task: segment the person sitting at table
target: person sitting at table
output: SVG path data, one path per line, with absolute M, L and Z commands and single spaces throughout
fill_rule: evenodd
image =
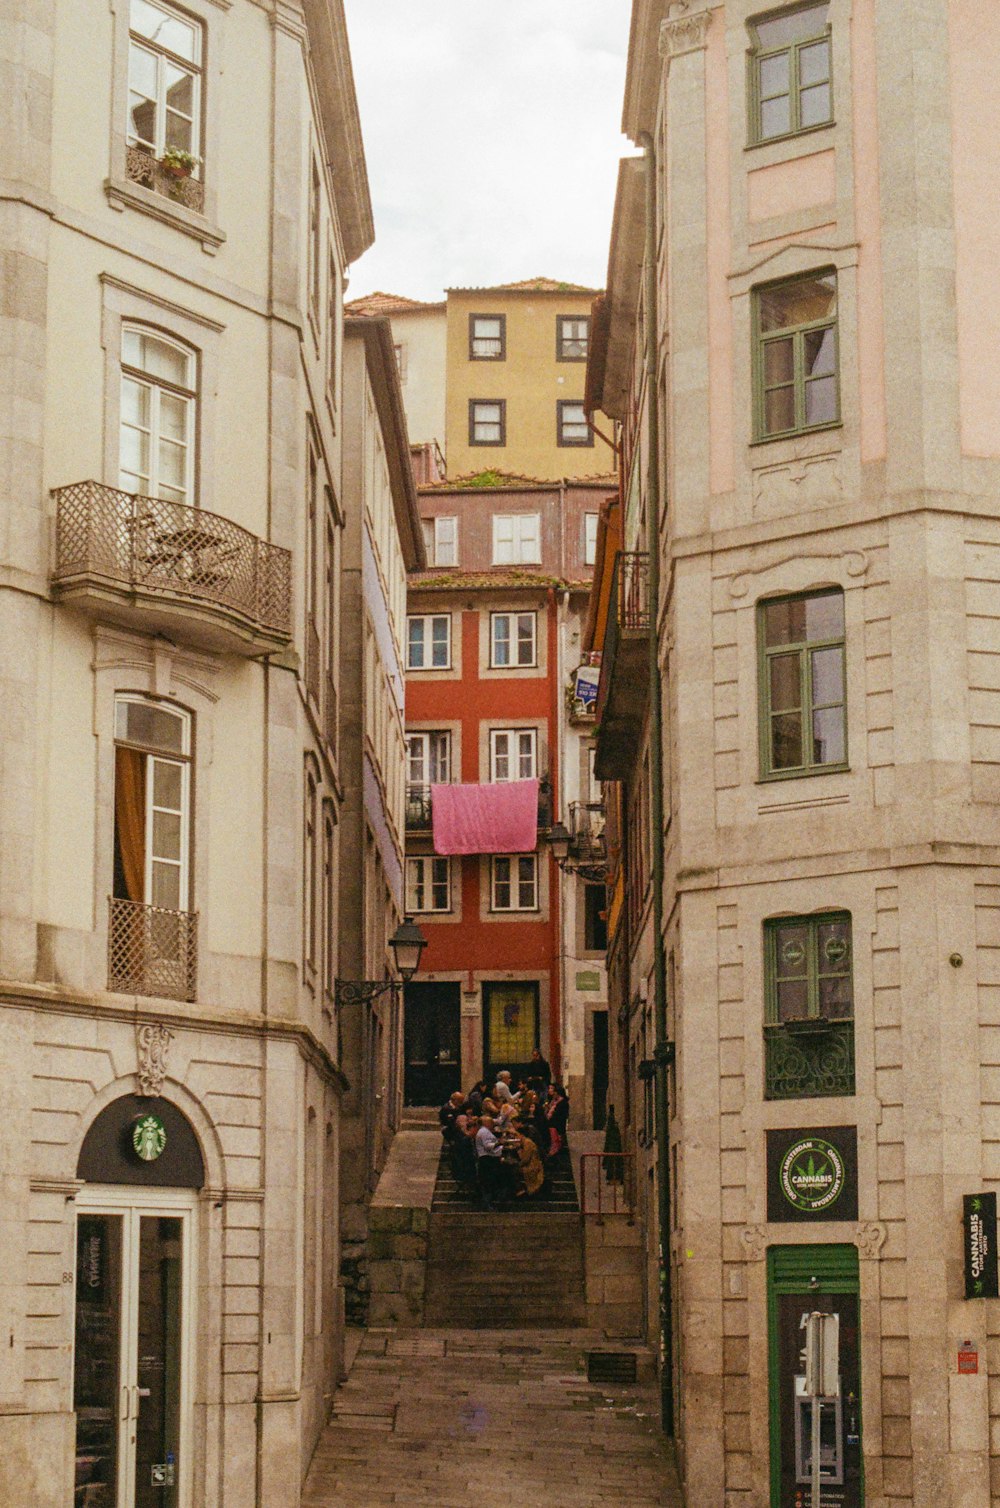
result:
M 518 1170 L 524 1185 L 518 1191 L 518 1197 L 530 1197 L 536 1195 L 544 1186 L 545 1174 L 536 1144 L 528 1135 L 521 1133 L 515 1148 L 518 1161 Z
M 453 1138 L 456 1118 L 463 1108 L 465 1103 L 465 1097 L 459 1090 L 450 1095 L 449 1099 L 442 1105 L 438 1112 L 442 1133 L 446 1141 L 450 1142 Z
M 459 1187 L 474 1194 L 478 1191 L 475 1146 L 475 1138 L 479 1128 L 478 1119 L 463 1112 L 456 1117 L 454 1138 L 449 1145 L 449 1160 L 454 1178 Z
M 482 1207 L 486 1210 L 493 1210 L 495 1202 L 503 1202 L 510 1186 L 509 1171 L 502 1159 L 504 1146 L 495 1134 L 493 1117 L 488 1115 L 483 1117 L 475 1139 L 476 1168 Z
M 486 1096 L 488 1087 L 485 1079 L 480 1079 L 473 1086 L 466 1098 L 472 1114 L 478 1117 L 482 1113 L 484 1097 Z
M 493 1095 L 494 1100 L 500 1103 L 508 1103 L 514 1101 L 517 1097 L 511 1089 L 511 1074 L 509 1070 L 503 1070 L 498 1073 Z

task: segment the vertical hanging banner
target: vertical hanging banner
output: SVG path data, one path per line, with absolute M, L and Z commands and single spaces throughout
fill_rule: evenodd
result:
M 991 1192 L 963 1196 L 963 1235 L 966 1299 L 1000 1297 L 998 1281 L 997 1230 L 997 1194 Z

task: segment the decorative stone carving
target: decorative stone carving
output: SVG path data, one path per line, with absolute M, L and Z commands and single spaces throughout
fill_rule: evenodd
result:
M 838 456 L 797 457 L 785 465 L 754 470 L 753 508 L 755 516 L 773 517 L 802 512 L 808 508 L 839 500 L 843 490 Z
M 139 1094 L 154 1097 L 160 1096 L 166 1072 L 168 1048 L 174 1034 L 160 1023 L 146 1022 L 136 1024 L 136 1043 L 138 1066 L 138 1078 Z
M 766 1227 L 759 1225 L 745 1227 L 740 1233 L 740 1239 L 744 1252 L 747 1261 L 761 1261 L 765 1258 L 767 1246 L 767 1232 Z
M 679 56 L 704 49 L 711 17 L 709 11 L 701 9 L 692 10 L 692 0 L 673 0 L 668 9 L 667 18 L 661 22 L 658 45 L 660 56 L 669 64 L 670 60 Z
M 863 551 L 852 550 L 844 552 L 800 551 L 769 560 L 757 570 L 736 573 L 729 581 L 729 594 L 734 600 L 742 599 L 749 591 L 752 577 L 789 563 L 810 560 L 842 562 L 844 571 L 847 576 L 854 578 L 864 575 L 869 565 L 868 557 Z
M 885 1224 L 881 1222 L 868 1222 L 858 1225 L 855 1238 L 860 1258 L 870 1260 L 878 1260 L 883 1246 L 887 1237 L 887 1230 Z

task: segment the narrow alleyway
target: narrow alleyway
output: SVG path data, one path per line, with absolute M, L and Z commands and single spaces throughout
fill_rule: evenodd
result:
M 464 1508 L 494 1496 L 507 1503 L 544 1502 L 547 1508 L 682 1508 L 671 1455 L 657 1427 L 658 1392 L 648 1381 L 630 1387 L 587 1382 L 585 1349 L 602 1346 L 599 1337 L 586 1331 L 374 1330 L 367 1333 L 346 1384 L 338 1391 L 334 1415 L 318 1446 L 303 1498 L 304 1508 L 378 1508 L 389 1503 L 414 1508 Z

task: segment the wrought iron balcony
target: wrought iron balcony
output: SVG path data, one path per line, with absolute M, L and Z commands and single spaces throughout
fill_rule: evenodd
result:
M 129 180 L 182 204 L 187 208 L 200 213 L 204 210 L 204 183 L 188 174 L 181 173 L 162 163 L 147 148 L 131 143 L 126 149 L 126 175 Z
M 618 779 L 627 773 L 635 757 L 646 709 L 648 678 L 648 637 L 650 628 L 649 559 L 647 552 L 619 552 L 616 558 L 612 580 L 597 702 L 597 729 L 595 771 L 599 779 Z
M 431 784 L 408 783 L 406 789 L 405 822 L 406 830 L 411 833 L 430 832 L 433 826 Z M 551 827 L 552 816 L 551 785 L 547 776 L 540 779 L 538 806 L 538 826 L 542 831 Z
M 52 578 L 53 594 L 97 618 L 153 633 L 177 636 L 202 647 L 251 656 L 285 648 L 291 637 L 291 559 L 289 551 L 262 540 L 226 518 L 189 506 L 129 493 L 90 480 L 56 489 L 56 560 Z
M 765 1025 L 765 1094 L 768 1099 L 802 1098 L 838 1095 L 853 1095 L 855 1091 L 854 1024 L 852 1020 L 831 1020 L 821 1017 Z
M 108 989 L 118 993 L 152 996 L 189 1002 L 196 999 L 198 913 L 176 911 L 112 897 L 109 902 Z
M 582 864 L 591 865 L 602 865 L 606 863 L 605 821 L 605 810 L 602 802 L 572 802 L 569 806 L 570 855 Z

